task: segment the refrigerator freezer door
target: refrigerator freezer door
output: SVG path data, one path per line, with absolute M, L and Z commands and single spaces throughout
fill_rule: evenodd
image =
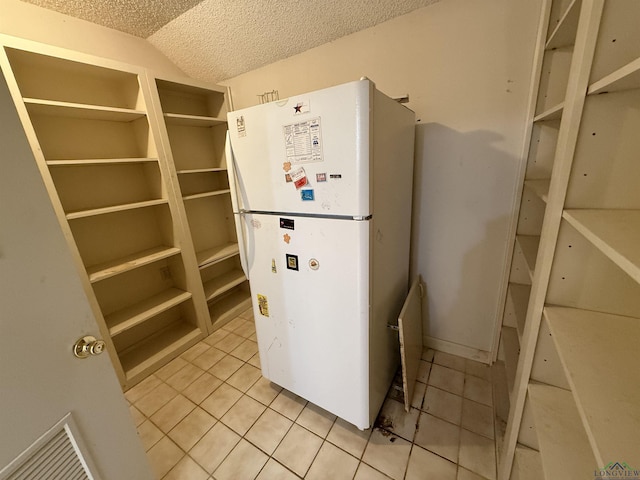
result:
M 274 102 L 228 113 L 229 133 L 232 150 L 229 173 L 237 181 L 240 209 L 250 211 L 298 213 L 366 217 L 371 213 L 369 202 L 370 110 L 373 87 L 370 81 L 362 80 Z
M 364 221 L 254 214 L 244 214 L 242 218 L 247 237 L 247 256 L 262 371 L 266 378 L 363 429 L 369 427 L 368 341 L 369 315 L 369 221 Z

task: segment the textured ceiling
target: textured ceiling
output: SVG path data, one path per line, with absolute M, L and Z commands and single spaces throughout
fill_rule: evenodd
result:
M 223 80 L 304 51 L 439 1 L 437 0 L 193 0 L 22 0 L 36 5 L 141 37 L 145 38 L 190 76 L 214 82 Z

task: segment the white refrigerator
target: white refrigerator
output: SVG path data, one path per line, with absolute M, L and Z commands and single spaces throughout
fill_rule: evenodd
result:
M 409 109 L 379 92 L 368 78 L 361 80 L 229 113 L 229 132 L 226 156 L 241 262 L 250 284 L 262 373 L 264 377 L 364 430 L 372 425 L 383 402 L 399 362 L 398 336 L 387 324 L 395 324 L 408 289 L 415 114 Z

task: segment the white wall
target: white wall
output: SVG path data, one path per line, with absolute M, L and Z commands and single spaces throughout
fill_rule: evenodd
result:
M 16 0 L 0 0 L 0 33 L 6 34 L 77 51 L 146 67 L 168 75 L 184 75 L 181 70 L 147 41 L 140 38 L 101 26 Z
M 241 108 L 258 103 L 257 95 L 273 89 L 279 90 L 280 98 L 367 76 L 376 82 L 379 89 L 391 96 L 410 94 L 409 106 L 417 113 L 416 166 L 412 268 L 426 279 L 428 294 L 428 314 L 425 319 L 425 334 L 427 342 L 444 350 L 488 360 L 502 311 L 503 287 L 510 226 L 516 203 L 515 193 L 524 134 L 525 114 L 540 1 L 518 0 L 446 0 L 374 27 L 223 82 L 231 87 L 234 107 Z

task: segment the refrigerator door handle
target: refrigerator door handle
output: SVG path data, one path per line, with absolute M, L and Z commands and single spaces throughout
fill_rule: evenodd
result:
M 228 175 L 232 206 L 232 210 L 234 213 L 238 213 L 240 204 L 238 194 L 237 175 L 235 158 L 233 152 L 230 139 L 229 131 L 226 132 L 225 147 L 225 154 L 227 162 Z
M 238 194 L 239 187 L 237 183 L 237 178 L 236 164 L 230 140 L 229 131 L 227 131 L 225 143 L 225 150 L 227 163 L 230 193 L 232 204 L 232 209 L 234 213 L 234 220 L 238 244 L 240 261 L 243 272 L 248 280 L 248 268 L 244 230 L 242 225 L 244 212 L 240 211 L 239 206 L 240 204 Z

